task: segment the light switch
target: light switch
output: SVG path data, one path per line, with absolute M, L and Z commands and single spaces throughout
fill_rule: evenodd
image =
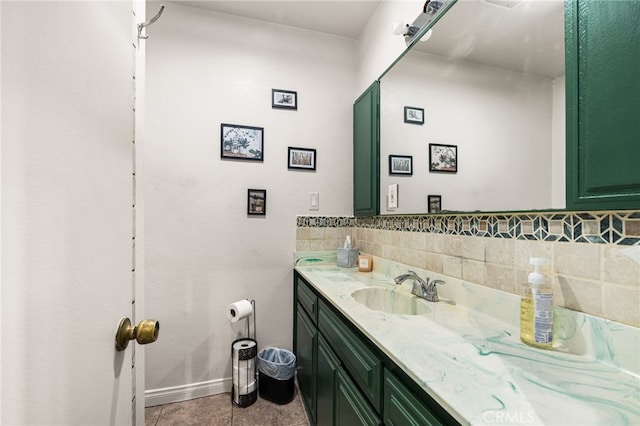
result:
M 309 195 L 310 199 L 309 210 L 318 210 L 319 208 L 319 193 L 317 192 L 310 192 Z

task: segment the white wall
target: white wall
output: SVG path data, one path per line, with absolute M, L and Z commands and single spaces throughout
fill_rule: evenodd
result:
M 227 16 L 169 3 L 160 21 L 148 29 L 147 55 L 147 114 L 145 151 L 146 281 L 146 312 L 162 322 L 161 338 L 147 354 L 146 372 L 147 404 L 155 404 L 194 395 L 193 384 L 198 382 L 203 393 L 228 390 L 231 373 L 230 343 L 244 332 L 244 326 L 230 324 L 225 316 L 228 303 L 245 298 L 256 299 L 259 347 L 274 346 L 292 349 L 292 277 L 296 214 L 350 215 L 352 210 L 352 103 L 355 98 L 356 52 L 355 41 L 256 21 Z M 220 160 L 220 126 L 221 122 L 264 127 L 264 162 Z M 287 170 L 287 146 L 315 148 L 317 152 L 317 172 Z M 247 188 L 267 189 L 267 217 L 247 217 Z M 271 88 L 298 91 L 298 111 L 271 109 Z M 308 211 L 309 192 L 320 192 L 320 210 Z M 154 14 L 155 6 L 148 5 L 148 15 Z
M 477 210 L 486 211 L 527 210 L 551 208 L 552 80 L 493 67 L 411 51 L 381 81 L 381 200 L 385 200 L 387 186 L 392 183 L 399 183 L 399 207 L 391 213 L 427 213 L 427 194 L 442 195 L 442 209 L 469 211 Z M 458 173 L 429 173 L 428 143 L 456 145 L 458 149 Z M 413 156 L 413 176 L 389 175 L 388 158 L 389 154 Z M 404 124 L 404 106 L 425 108 L 425 125 Z M 381 213 L 387 213 L 384 202 Z
M 409 1 L 382 1 L 372 16 L 368 24 L 358 39 L 358 59 L 357 94 L 361 93 L 383 74 L 386 69 L 406 50 L 406 44 L 403 36 L 393 35 L 392 30 L 393 24 L 397 22 L 412 23 L 422 10 L 424 2 L 411 0 Z

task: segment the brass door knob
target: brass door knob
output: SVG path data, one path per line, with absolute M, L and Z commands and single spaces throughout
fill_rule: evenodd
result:
M 122 351 L 126 349 L 129 343 L 129 341 L 135 339 L 140 344 L 148 344 L 156 341 L 159 335 L 159 330 L 160 326 L 158 321 L 154 320 L 141 320 L 137 327 L 132 326 L 130 319 L 125 317 L 121 319 L 116 333 L 115 346 L 117 351 Z

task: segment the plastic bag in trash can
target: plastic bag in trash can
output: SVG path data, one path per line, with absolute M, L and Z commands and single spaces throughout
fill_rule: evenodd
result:
M 296 358 L 294 354 L 288 350 L 276 348 L 265 348 L 258 352 L 258 370 L 269 377 L 279 380 L 288 380 L 294 376 L 296 363 Z

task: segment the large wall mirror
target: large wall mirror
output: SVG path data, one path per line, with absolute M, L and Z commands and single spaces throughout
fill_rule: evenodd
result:
M 380 79 L 380 152 L 381 214 L 414 214 L 441 211 L 463 212 L 478 211 L 522 211 L 565 208 L 565 154 L 564 5 L 562 0 L 460 0 L 448 10 L 425 36 L 411 47 Z M 389 190 L 395 198 L 389 202 Z

